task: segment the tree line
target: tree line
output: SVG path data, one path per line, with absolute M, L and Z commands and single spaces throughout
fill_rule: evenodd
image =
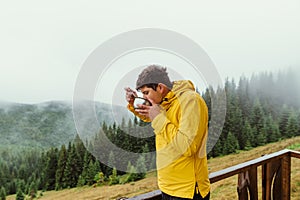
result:
M 17 199 L 22 199 L 26 195 L 33 197 L 37 195 L 37 190 L 57 190 L 87 185 L 119 184 L 134 181 L 145 177 L 145 171 L 155 170 L 155 156 L 146 156 L 142 153 L 155 152 L 155 141 L 154 136 L 146 137 L 152 130 L 150 125 L 135 119 L 123 119 L 121 124 L 111 124 L 101 123 L 101 130 L 89 140 L 83 141 L 77 134 L 74 140 L 67 145 L 62 145 L 58 148 L 54 147 L 46 151 L 41 152 L 37 150 L 18 152 L 2 151 L 0 159 L 0 198 L 4 199 L 7 194 L 17 194 Z M 300 135 L 300 106 L 299 89 L 296 78 L 292 72 L 280 72 L 276 74 L 270 73 L 255 74 L 251 78 L 241 77 L 237 85 L 234 79 L 225 81 L 224 88 L 213 89 L 209 87 L 201 94 L 206 102 L 211 116 L 211 98 L 220 95 L 225 91 L 226 97 L 226 114 L 224 126 L 216 127 L 223 130 L 213 149 L 209 152 L 208 157 L 215 157 L 232 153 L 241 150 L 246 150 L 272 142 Z M 103 134 L 119 148 L 132 152 L 140 153 L 136 162 L 132 163 L 125 157 L 121 155 L 116 155 L 106 147 L 102 140 Z M 117 170 L 118 164 L 127 165 L 127 172 Z M 108 166 L 103 163 L 108 163 Z
M 122 184 L 138 180 L 144 178 L 147 171 L 155 169 L 155 158 L 151 158 L 152 164 L 152 168 L 146 166 L 146 157 L 140 156 L 136 163 L 127 162 L 127 172 L 117 170 L 117 164 L 122 160 L 111 151 L 108 155 L 108 159 L 111 167 L 104 164 L 97 159 L 88 148 L 92 147 L 96 150 L 100 144 L 96 135 L 90 142 L 86 141 L 84 145 L 84 143 L 77 134 L 74 140 L 67 145 L 63 145 L 59 148 L 52 148 L 45 152 L 34 150 L 26 151 L 22 153 L 12 153 L 8 151 L 2 151 L 0 161 L 0 198 L 5 199 L 5 195 L 17 194 L 17 199 L 23 199 L 26 195 L 33 198 L 38 195 L 38 191 L 59 190 L 67 188 L 72 188 L 87 185 L 103 185 Z M 120 126 L 115 123 L 112 125 L 107 125 L 103 122 L 102 127 L 106 135 L 111 141 L 117 142 L 120 148 L 126 148 L 131 151 L 141 152 L 147 152 L 154 149 L 153 139 L 140 140 L 136 137 L 131 136 L 123 132 Z M 129 127 L 135 127 L 139 126 L 144 122 L 139 122 L 135 117 L 134 121 L 128 120 Z

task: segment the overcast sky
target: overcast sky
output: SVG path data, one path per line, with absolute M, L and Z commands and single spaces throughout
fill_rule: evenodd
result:
M 185 35 L 199 44 L 206 52 L 213 61 L 222 79 L 228 77 L 239 78 L 242 74 L 249 76 L 253 73 L 265 71 L 275 71 L 291 67 L 300 68 L 300 0 L 277 1 L 273 0 L 233 1 L 201 1 L 197 0 L 183 1 L 169 0 L 157 1 L 132 0 L 120 1 L 112 0 L 108 1 L 92 0 L 87 1 L 63 0 L 42 1 L 38 0 L 16 1 L 1 1 L 0 8 L 0 100 L 27 103 L 36 103 L 53 100 L 72 100 L 75 82 L 82 65 L 93 50 L 112 37 L 127 31 L 142 28 L 156 28 L 172 30 Z M 119 85 L 112 75 L 110 80 L 114 86 Z M 156 60 L 152 62 L 164 62 L 161 60 Z M 129 58 L 124 58 L 122 62 L 124 62 Z M 130 59 L 135 59 L 133 54 Z

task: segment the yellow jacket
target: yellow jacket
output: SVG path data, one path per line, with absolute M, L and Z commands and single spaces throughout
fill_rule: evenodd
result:
M 206 143 L 208 131 L 208 110 L 206 104 L 199 94 L 195 92 L 192 82 L 183 80 L 185 81 L 177 81 L 173 82 L 173 88 L 165 97 L 161 105 L 163 112 L 156 116 L 152 122 L 152 126 L 156 137 L 158 185 L 160 190 L 172 196 L 187 198 L 193 198 L 195 189 L 196 181 L 202 198 L 210 192 L 210 184 L 208 174 L 206 151 Z M 150 120 L 137 115 L 130 105 L 128 108 L 143 120 L 148 121 Z

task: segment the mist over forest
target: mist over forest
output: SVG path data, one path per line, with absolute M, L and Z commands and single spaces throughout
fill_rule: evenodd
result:
M 0 196 L 17 193 L 30 195 L 38 190 L 56 190 L 94 184 L 99 182 L 113 184 L 117 184 L 142 178 L 146 175 L 140 172 L 155 169 L 155 157 L 138 157 L 136 163 L 129 162 L 123 157 L 117 155 L 103 144 L 101 138 L 103 134 L 113 143 L 120 148 L 133 152 L 147 153 L 155 150 L 154 137 L 142 138 L 136 136 L 147 135 L 141 128 L 146 125 L 137 119 L 128 117 L 118 121 L 110 114 L 111 105 L 96 102 L 96 111 L 102 131 L 97 130 L 88 138 L 82 138 L 82 133 L 78 133 L 75 127 L 72 111 L 72 104 L 65 102 L 52 101 L 39 104 L 20 104 L 5 102 L 0 103 Z M 221 90 L 226 93 L 226 110 L 225 123 L 213 128 L 222 130 L 220 137 L 207 157 L 214 157 L 234 153 L 238 150 L 246 150 L 269 143 L 300 135 L 300 90 L 299 71 L 290 69 L 277 72 L 264 72 L 247 77 L 241 76 L 239 80 L 225 79 L 224 88 L 215 91 L 207 89 L 199 92 L 207 103 L 209 110 L 211 109 L 211 95 L 218 96 Z M 129 168 L 127 173 L 119 171 L 113 167 L 109 167 L 102 163 L 110 163 L 110 166 L 115 166 L 117 162 Z M 129 116 L 125 107 L 116 107 L 120 116 Z M 87 128 L 89 125 L 89 118 L 85 120 Z M 95 178 L 100 172 L 102 177 Z
M 213 127 L 218 129 L 222 128 L 222 132 L 218 140 L 211 151 L 208 155 L 210 157 L 215 157 L 220 155 L 224 155 L 236 152 L 238 150 L 245 150 L 283 139 L 300 135 L 300 92 L 299 71 L 290 69 L 285 71 L 280 71 L 276 73 L 268 72 L 253 74 L 249 79 L 243 76 L 237 81 L 233 79 L 226 79 L 224 88 L 226 95 L 226 114 L 224 126 L 220 127 Z M 210 109 L 210 94 L 207 90 L 202 96 L 206 101 Z M 217 90 L 216 95 L 219 95 Z
M 48 149 L 52 147 L 58 147 L 64 144 L 68 144 L 69 141 L 72 141 L 77 133 L 72 111 L 72 104 L 68 102 L 58 101 L 51 101 L 35 104 L 25 104 L 5 102 L 0 103 L 0 150 L 14 150 L 19 151 L 27 148 L 34 149 L 34 148 L 41 149 Z M 120 119 L 116 119 L 110 111 L 111 107 L 110 105 L 102 103 L 94 102 L 95 106 L 96 114 L 100 123 L 106 121 L 106 123 L 111 124 L 116 120 L 120 121 Z M 125 116 L 127 109 L 122 107 L 116 106 L 121 116 Z M 85 113 L 85 121 L 89 122 L 92 117 Z M 82 112 L 86 112 L 83 108 Z M 83 103 L 82 107 L 84 107 Z

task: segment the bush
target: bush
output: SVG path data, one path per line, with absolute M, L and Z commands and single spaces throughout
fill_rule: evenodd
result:
M 118 177 L 116 168 L 113 168 L 112 175 L 109 176 L 109 185 L 114 185 L 119 183 L 119 175 Z

